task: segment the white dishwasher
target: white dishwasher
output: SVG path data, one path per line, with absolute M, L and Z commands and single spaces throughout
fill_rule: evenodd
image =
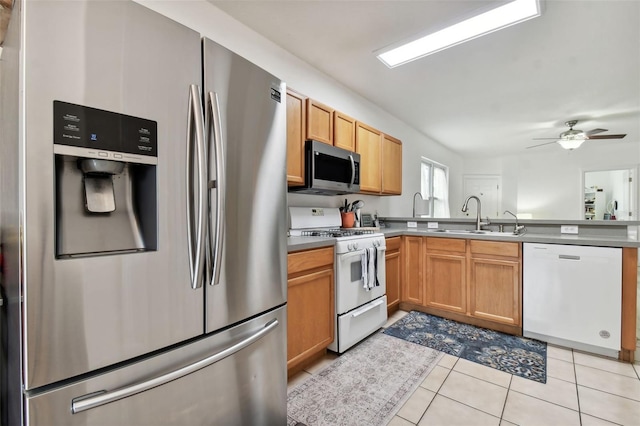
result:
M 551 343 L 608 356 L 617 357 L 621 344 L 621 294 L 622 272 L 622 249 L 615 248 L 546 244 L 523 243 L 523 335 Z

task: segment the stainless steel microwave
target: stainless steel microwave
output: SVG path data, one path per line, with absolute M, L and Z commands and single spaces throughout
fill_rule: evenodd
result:
M 289 191 L 302 193 L 324 195 L 338 195 L 360 192 L 360 154 L 313 140 L 307 140 L 305 144 L 305 185 L 300 187 L 290 187 Z

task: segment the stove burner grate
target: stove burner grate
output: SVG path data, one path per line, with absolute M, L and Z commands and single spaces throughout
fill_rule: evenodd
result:
M 376 233 L 372 230 L 368 229 L 329 229 L 327 230 L 314 230 L 302 231 L 301 236 L 327 237 L 339 237 L 354 236 L 372 234 Z

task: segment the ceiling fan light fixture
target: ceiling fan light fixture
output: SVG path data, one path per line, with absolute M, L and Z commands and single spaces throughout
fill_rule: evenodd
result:
M 571 150 L 579 148 L 585 140 L 586 139 L 581 139 L 576 138 L 572 139 L 561 139 L 556 142 L 563 148 L 567 150 Z
M 508 3 L 445 28 L 441 30 L 391 49 L 377 54 L 378 59 L 382 61 L 387 67 L 392 68 L 476 38 L 527 20 L 540 16 L 541 12 L 539 0 L 515 0 Z

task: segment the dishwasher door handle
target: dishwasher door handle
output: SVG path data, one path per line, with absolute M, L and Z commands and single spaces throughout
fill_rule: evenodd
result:
M 578 261 L 582 258 L 580 256 L 572 255 L 565 255 L 561 254 L 557 256 L 559 259 L 570 260 L 574 260 Z

